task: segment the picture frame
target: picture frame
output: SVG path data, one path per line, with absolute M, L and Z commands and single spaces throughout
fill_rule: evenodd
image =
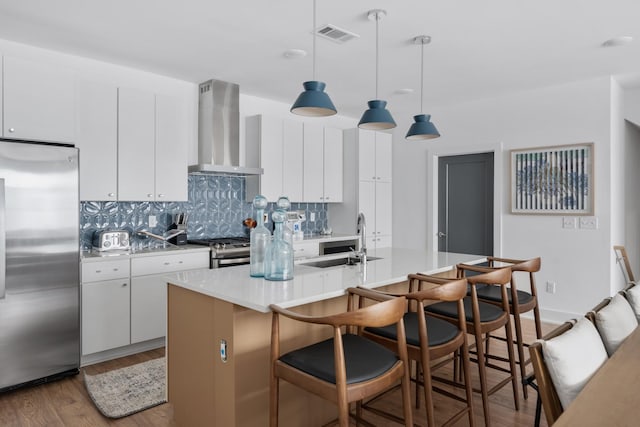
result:
M 511 150 L 511 213 L 517 214 L 572 215 L 593 215 L 594 209 L 594 177 L 593 173 L 594 159 L 594 143 L 589 143 L 576 144 Z

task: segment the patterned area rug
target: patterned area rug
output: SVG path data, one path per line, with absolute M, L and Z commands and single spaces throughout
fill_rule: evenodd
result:
M 84 373 L 85 384 L 89 394 L 99 411 L 108 418 L 120 418 L 166 402 L 166 380 L 165 357 L 156 359 L 127 367 L 96 375 L 89 375 Z

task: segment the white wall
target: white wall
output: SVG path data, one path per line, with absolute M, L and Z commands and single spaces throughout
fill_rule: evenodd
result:
M 615 80 L 611 78 L 611 112 L 610 117 L 611 135 L 610 148 L 611 152 L 610 161 L 611 188 L 609 193 L 611 210 L 611 246 L 618 244 L 624 244 L 626 228 L 625 217 L 625 199 L 626 189 L 624 161 L 626 154 L 624 108 L 624 93 L 621 87 Z M 610 263 L 614 266 L 610 272 L 610 287 L 609 291 L 611 295 L 625 287 L 624 280 L 620 280 L 620 268 L 615 268 L 615 255 L 612 249 L 609 253 L 610 257 Z
M 552 87 L 430 111 L 432 118 L 443 136 L 430 142 L 417 144 L 404 143 L 404 129 L 394 132 L 394 243 L 403 242 L 412 247 L 427 247 L 428 235 L 435 233 L 435 229 L 429 227 L 434 215 L 431 195 L 435 181 L 432 174 L 434 155 L 457 154 L 474 151 L 504 150 L 496 156 L 496 184 L 502 197 L 496 215 L 501 216 L 498 233 L 502 237 L 495 247 L 503 249 L 495 254 L 517 258 L 542 257 L 542 270 L 537 275 L 540 302 L 545 319 L 558 321 L 581 315 L 610 293 L 611 257 L 610 161 L 610 120 L 611 84 L 608 78 L 593 80 Z M 542 215 L 510 215 L 509 180 L 509 149 L 568 144 L 595 142 L 595 214 L 600 222 L 597 230 L 563 229 L 561 217 Z M 556 294 L 545 293 L 545 284 L 548 280 L 557 283 Z

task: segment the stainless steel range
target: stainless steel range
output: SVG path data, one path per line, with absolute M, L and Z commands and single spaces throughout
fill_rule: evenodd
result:
M 211 248 L 211 254 L 210 269 L 240 265 L 249 264 L 250 260 L 250 242 L 249 238 L 243 237 L 232 237 L 228 238 L 221 238 L 201 239 L 189 240 L 187 243 L 208 246 Z

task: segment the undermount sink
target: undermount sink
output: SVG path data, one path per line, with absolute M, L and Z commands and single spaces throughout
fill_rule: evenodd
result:
M 326 260 L 304 263 L 303 265 L 320 268 L 325 268 L 344 265 L 354 265 L 358 264 L 361 260 L 346 257 L 348 258 L 341 258 Z M 377 257 L 367 257 L 367 262 L 376 260 L 381 258 Z

